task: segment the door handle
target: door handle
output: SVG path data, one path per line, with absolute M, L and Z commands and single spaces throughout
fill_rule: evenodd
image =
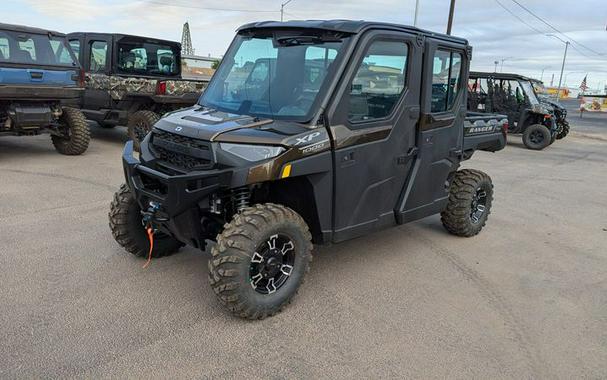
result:
M 350 152 L 348 153 L 343 155 L 341 159 L 341 165 L 339 165 L 343 168 L 351 166 L 355 164 L 354 152 Z

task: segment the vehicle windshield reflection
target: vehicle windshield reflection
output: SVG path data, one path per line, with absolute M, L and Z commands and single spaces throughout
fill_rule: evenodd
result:
M 322 90 L 335 67 L 344 43 L 344 39 L 338 38 L 328 39 L 321 35 L 315 36 L 289 36 L 273 34 L 269 36 L 259 36 L 247 37 L 239 35 L 226 55 L 199 103 L 204 106 L 221 110 L 226 112 L 278 119 L 286 119 L 303 122 L 310 119 L 316 106 L 318 95 Z

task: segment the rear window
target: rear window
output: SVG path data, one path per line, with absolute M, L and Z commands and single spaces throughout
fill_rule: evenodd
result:
M 172 46 L 149 42 L 144 40 L 126 39 L 122 39 L 117 45 L 117 66 L 118 71 L 126 74 L 134 74 L 154 76 L 176 76 L 180 74 L 179 50 L 178 45 Z
M 65 39 L 60 37 L 0 30 L 0 62 L 5 62 L 21 64 L 42 65 L 69 66 L 76 66 L 76 61 Z

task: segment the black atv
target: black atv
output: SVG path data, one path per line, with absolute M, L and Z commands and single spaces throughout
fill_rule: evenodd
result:
M 539 80 L 531 78 L 528 78 L 532 84 L 535 91 L 541 103 L 545 104 L 548 108 L 552 108 L 553 112 L 555 116 L 558 129 L 556 139 L 562 139 L 567 136 L 570 131 L 570 125 L 567 119 L 567 109 L 559 103 L 555 101 L 548 95 L 543 82 Z
M 454 235 L 470 237 L 479 233 L 488 219 L 493 198 L 493 185 L 489 175 L 474 169 L 458 170 L 461 161 L 471 157 L 475 150 L 498 151 L 506 145 L 506 115 L 466 115 L 466 87 L 471 50 L 466 40 L 399 25 L 343 20 L 338 21 L 264 22 L 242 26 L 197 106 L 171 113 L 159 120 L 141 144 L 140 158 L 133 157 L 133 143 L 128 141 L 122 154 L 127 183 L 116 193 L 109 212 L 110 227 L 117 242 L 135 256 L 159 257 L 172 254 L 185 244 L 203 250 L 209 240 L 215 241 L 209 263 L 209 282 L 222 304 L 239 317 L 261 319 L 279 312 L 292 300 L 309 268 L 313 245 L 342 242 L 383 228 L 417 220 L 440 212 L 444 228 Z
M 516 134 L 522 134 L 523 143 L 528 149 L 541 150 L 552 144 L 557 138 L 560 130 L 553 108 L 540 100 L 537 95 L 529 78 L 516 74 L 477 72 L 470 72 L 468 88 L 469 92 L 468 101 L 468 110 L 475 112 L 501 113 L 507 115 L 509 120 L 509 133 Z
M 84 115 L 78 110 L 83 90 L 83 74 L 76 58 L 63 34 L 35 28 L 14 25 L 0 24 L 0 135 L 31 136 L 46 133 L 50 134 L 53 145 L 58 152 L 67 155 L 79 155 L 87 150 L 90 139 L 90 132 Z

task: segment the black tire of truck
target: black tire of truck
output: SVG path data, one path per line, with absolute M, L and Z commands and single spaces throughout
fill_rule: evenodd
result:
M 523 142 L 525 146 L 529 149 L 534 150 L 542 150 L 551 144 L 552 140 L 551 132 L 546 126 L 539 124 L 534 124 L 527 127 L 523 133 Z
M 126 251 L 138 257 L 147 257 L 149 253 L 149 241 L 146 230 L 142 224 L 142 220 L 141 209 L 133 197 L 130 190 L 126 184 L 122 184 L 120 188 L 115 194 L 110 206 L 109 219 L 109 226 L 113 236 L 117 243 L 121 245 Z M 154 246 L 152 252 L 152 257 L 157 258 L 170 255 L 178 251 L 184 244 L 166 234 L 158 231 L 154 235 Z
M 133 141 L 134 149 L 139 152 L 141 143 L 147 134 L 151 131 L 153 126 L 161 118 L 158 114 L 152 111 L 142 110 L 144 111 L 138 111 L 129 116 L 127 124 L 128 136 Z
M 493 185 L 490 177 L 485 173 L 481 171 L 472 169 L 465 169 L 456 172 L 450 186 L 449 199 L 446 207 L 441 214 L 441 221 L 443 225 L 448 232 L 457 236 L 470 237 L 478 234 L 485 225 L 490 213 L 493 199 Z
M 561 127 L 556 137 L 558 139 L 562 139 L 566 137 L 570 131 L 570 126 L 567 120 L 561 122 Z
M 218 299 L 233 315 L 249 319 L 263 319 L 279 312 L 291 302 L 304 280 L 304 276 L 309 270 L 309 266 L 312 259 L 312 249 L 311 234 L 303 218 L 293 210 L 281 205 L 268 203 L 252 206 L 239 212 L 217 237 L 217 243 L 211 250 L 212 256 L 208 263 L 210 284 Z
M 56 150 L 58 152 L 65 155 L 79 155 L 84 153 L 88 148 L 90 140 L 90 130 L 86 119 L 84 115 L 79 109 L 64 107 L 59 122 L 66 132 L 67 136 L 51 135 L 52 143 Z

